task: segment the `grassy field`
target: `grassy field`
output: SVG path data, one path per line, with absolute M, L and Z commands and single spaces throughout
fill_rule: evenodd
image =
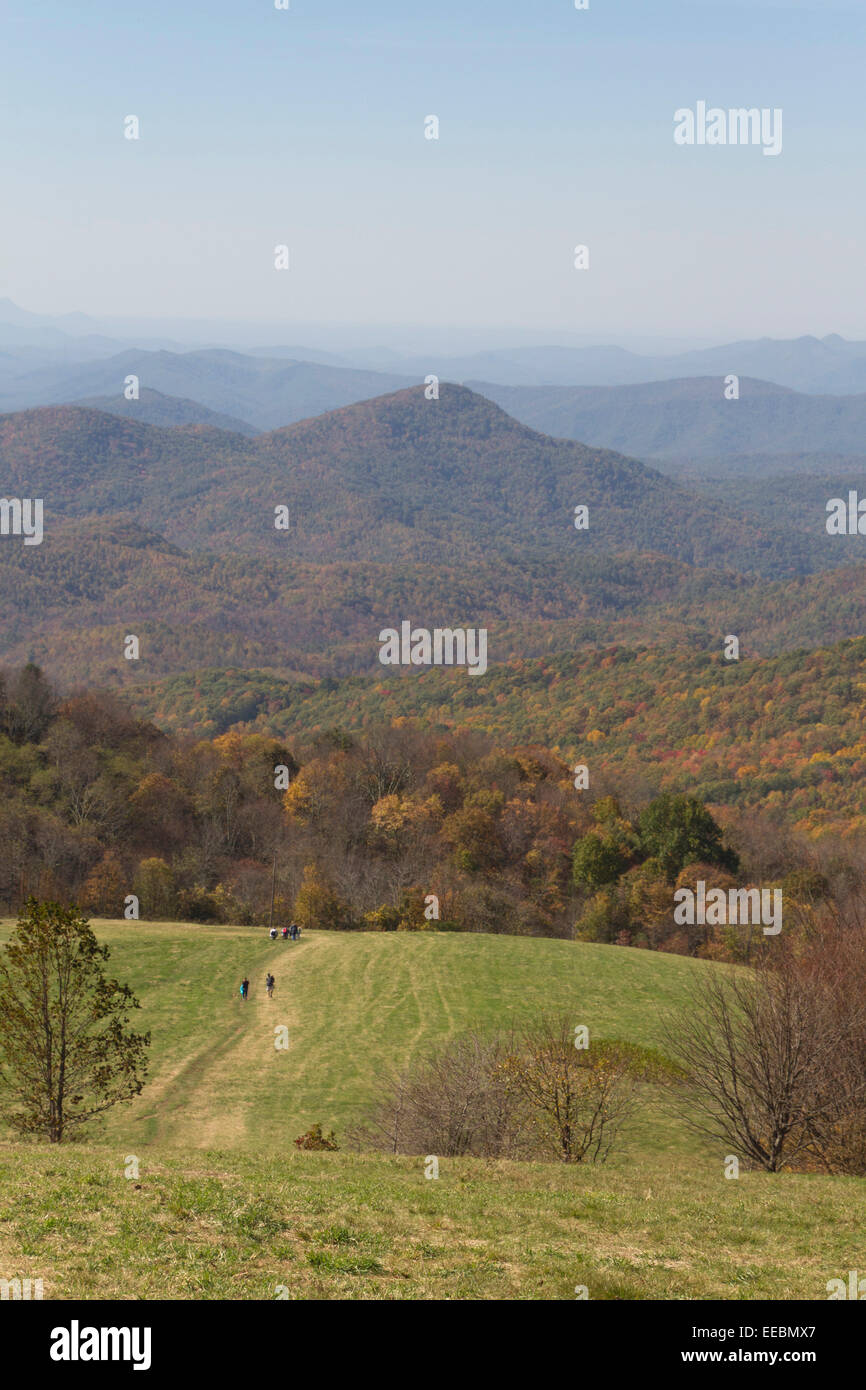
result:
M 572 1298 L 577 1284 L 599 1299 L 823 1298 L 827 1281 L 856 1268 L 866 1184 L 858 1179 L 752 1174 L 725 1180 L 723 1151 L 696 1141 L 651 1098 L 623 1145 L 603 1167 L 440 1159 L 440 1178 L 425 1179 L 423 1158 L 297 1152 L 292 1140 L 317 1120 L 341 1137 L 374 1098 L 382 1071 L 473 1023 L 504 1025 L 542 1010 L 563 1011 L 594 1034 L 658 1045 L 662 1015 L 682 998 L 691 975 L 714 967 L 681 957 L 577 943 L 457 934 L 308 934 L 294 946 L 248 928 L 96 921 L 94 930 L 112 947 L 110 970 L 133 987 L 144 1005 L 136 1021 L 153 1032 L 151 1076 L 141 1098 L 117 1111 L 81 1145 L 0 1143 L 0 1277 L 43 1278 L 46 1297 L 273 1298 L 282 1284 L 293 1298 Z M 289 1049 L 274 1049 L 274 1027 L 288 1027 Z M 236 989 L 244 972 L 252 979 L 251 998 L 241 1002 Z M 276 998 L 267 1000 L 263 978 L 269 968 L 277 977 Z M 135 1156 L 139 1177 L 125 1177 Z
M 755 1174 L 725 1181 L 721 1166 L 647 1157 L 640 1163 L 586 1168 L 441 1159 L 439 1179 L 426 1180 L 421 1159 L 290 1152 L 279 1158 L 213 1151 L 145 1150 L 137 1183 L 124 1177 L 125 1154 L 101 1145 L 55 1151 L 0 1145 L 0 1275 L 43 1279 L 45 1298 L 273 1299 L 282 1284 L 291 1298 L 410 1299 L 571 1299 L 582 1284 L 591 1299 L 826 1299 L 826 1282 L 862 1265 L 863 1183 L 854 1179 Z
M 192 1148 L 241 1148 L 256 1152 L 287 1152 L 296 1136 L 317 1122 L 340 1133 L 364 1116 L 385 1070 L 475 1023 L 497 1027 L 545 1011 L 563 1011 L 596 1036 L 619 1037 L 643 1044 L 658 1044 L 660 1016 L 681 998 L 690 974 L 712 967 L 682 957 L 579 943 L 451 933 L 306 933 L 298 943 L 271 942 L 265 932 L 241 927 L 96 921 L 93 929 L 111 947 L 110 971 L 132 986 L 142 1004 L 134 1024 L 153 1033 L 149 1079 L 141 1097 L 111 1114 L 104 1132 L 131 1152 L 150 1142 Z M 634 1142 L 653 1151 L 682 1152 L 693 1143 L 678 1124 L 651 1111 L 635 1127 Z M 289 1050 L 276 1051 L 274 1027 L 288 1027 Z M 266 997 L 263 979 L 270 968 L 278 981 L 273 1001 Z M 252 982 L 249 1001 L 241 1001 L 237 987 L 245 972 Z

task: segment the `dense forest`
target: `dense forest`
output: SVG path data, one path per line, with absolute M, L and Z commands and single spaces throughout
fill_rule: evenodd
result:
M 493 739 L 479 729 L 425 731 L 416 721 L 399 717 L 354 735 L 335 727 L 275 736 L 237 729 L 211 738 L 165 734 L 112 694 L 83 692 L 61 700 L 37 666 L 6 672 L 0 690 L 0 833 L 7 850 L 0 868 L 0 906 L 8 912 L 31 895 L 75 902 L 93 914 L 134 917 L 260 923 L 268 921 L 273 890 L 275 922 L 348 930 L 464 930 L 566 937 L 738 959 L 755 945 L 739 928 L 684 930 L 674 922 L 674 888 L 694 881 L 780 887 L 803 912 L 850 893 L 856 876 L 853 848 L 845 859 L 834 844 L 816 850 L 769 819 L 747 812 L 722 816 L 691 794 L 645 794 L 632 779 L 594 771 L 585 789 L 565 762 L 537 745 Z
M 0 418 L 0 456 L 8 493 L 46 497 L 46 537 L 32 548 L 9 535 L 0 549 L 0 584 L 15 600 L 0 617 L 0 658 L 10 669 L 3 698 L 1 899 L 12 907 L 30 892 L 74 897 L 91 911 L 115 915 L 132 895 L 145 915 L 263 922 L 276 863 L 276 911 L 343 928 L 407 925 L 542 934 L 736 954 L 742 943 L 687 939 L 673 930 L 669 901 L 678 876 L 694 864 L 722 872 L 776 885 L 804 864 L 844 898 L 866 829 L 860 785 L 866 764 L 860 717 L 866 670 L 862 536 L 828 537 L 820 504 L 829 481 L 810 477 L 775 508 L 772 479 L 743 494 L 705 480 L 703 496 L 628 457 L 535 433 L 471 390 L 445 384 L 437 401 L 415 387 L 252 438 L 202 425 L 167 429 L 62 406 Z M 487 629 L 489 667 L 480 681 L 452 668 L 387 669 L 378 663 L 380 631 L 401 624 Z M 704 841 L 664 872 L 646 834 L 648 806 L 705 807 L 725 846 L 710 854 Z M 611 877 L 583 873 L 586 836 L 605 842 Z M 574 526 L 576 505 L 589 507 L 589 529 Z M 289 530 L 275 528 L 275 507 L 289 508 Z M 731 633 L 740 641 L 739 660 L 723 656 Z M 575 788 L 575 766 L 587 766 L 590 786 Z M 126 660 L 129 633 L 140 649 Z
M 187 549 L 286 557 L 309 562 L 355 561 L 438 564 L 450 569 L 505 553 L 560 559 L 579 552 L 654 551 L 679 562 L 777 577 L 811 573 L 853 558 L 845 537 L 831 545 L 821 523 L 810 533 L 749 515 L 735 503 L 706 497 L 630 457 L 537 433 L 515 421 L 492 402 L 460 386 L 443 384 L 439 399 L 427 400 L 422 386 L 360 403 L 253 438 L 205 426 L 162 428 L 73 407 L 44 408 L 0 417 L 0 462 L 6 495 L 45 497 L 49 532 L 58 522 L 125 513 L 141 526 Z M 291 532 L 274 532 L 274 508 L 281 504 L 290 508 Z M 577 535 L 573 523 L 575 505 L 590 507 L 589 527 Z
M 713 652 L 687 645 L 668 647 L 623 646 L 507 663 L 489 670 L 481 681 L 440 669 L 383 672 L 382 676 L 316 681 L 280 681 L 260 672 L 211 670 L 172 678 L 141 692 L 140 707 L 162 727 L 215 734 L 237 726 L 286 738 L 303 729 L 318 731 L 337 726 L 364 731 L 386 720 L 411 719 L 433 732 L 476 731 L 504 745 L 542 745 L 570 766 L 577 760 L 612 780 L 635 799 L 665 792 L 687 792 L 720 807 L 757 811 L 808 836 L 855 839 L 866 831 L 861 784 L 866 764 L 861 712 L 866 684 L 866 638 L 851 639 L 829 648 L 791 652 L 769 660 L 725 660 L 721 636 Z

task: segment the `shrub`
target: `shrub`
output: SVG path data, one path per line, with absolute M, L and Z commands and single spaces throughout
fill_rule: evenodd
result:
M 304 1134 L 295 1139 L 294 1143 L 296 1147 L 302 1150 L 329 1151 L 336 1151 L 339 1147 L 333 1129 L 326 1137 L 322 1131 L 321 1123 L 316 1123 Z

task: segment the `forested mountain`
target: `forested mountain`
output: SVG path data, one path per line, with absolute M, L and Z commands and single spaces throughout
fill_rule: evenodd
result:
M 475 730 L 504 744 L 542 745 L 567 761 L 587 764 L 595 788 L 638 801 L 662 791 L 689 792 L 710 803 L 755 811 L 807 833 L 862 838 L 866 832 L 861 785 L 866 771 L 866 744 L 862 730 L 862 708 L 866 683 L 866 637 L 807 652 L 799 649 L 768 659 L 724 660 L 721 639 L 712 651 L 672 642 L 661 647 L 623 646 L 509 662 L 491 669 L 481 681 L 447 670 L 397 671 L 336 682 L 282 682 L 255 672 L 202 671 L 139 689 L 136 704 L 161 726 L 213 735 L 238 725 L 279 736 L 371 729 L 383 721 L 416 721 L 427 731 Z
M 105 396 L 122 398 L 126 379 L 130 374 L 139 378 L 140 388 L 190 400 L 213 411 L 242 420 L 257 429 L 268 430 L 357 401 L 415 384 L 412 376 L 335 367 L 319 363 L 266 358 L 218 349 L 204 349 L 182 353 L 158 350 L 129 349 L 94 361 L 42 365 L 23 371 L 12 364 L 5 372 L 0 366 L 0 409 L 7 411 Z
M 758 526 L 739 508 L 714 504 L 633 459 L 535 433 L 468 389 L 445 384 L 439 400 L 427 400 L 422 386 L 364 402 L 252 439 L 202 426 L 164 429 L 69 407 L 48 408 L 0 417 L 0 475 L 6 495 L 44 498 L 48 530 L 61 519 L 123 512 L 180 546 L 224 552 L 257 552 L 313 561 L 423 562 L 454 569 L 499 557 L 569 556 L 627 550 L 650 551 L 692 564 L 776 575 L 805 573 L 844 561 L 844 544 L 831 544 L 821 524 L 812 536 L 764 521 Z M 275 507 L 289 507 L 290 532 L 274 530 Z M 575 507 L 589 507 L 589 529 L 575 530 Z M 38 548 L 31 549 L 30 560 L 38 568 Z
M 339 677 L 378 669 L 378 632 L 407 620 L 420 627 L 486 627 L 492 664 L 618 642 L 688 642 L 696 649 L 715 650 L 721 633 L 735 632 L 748 655 L 769 655 L 798 646 L 821 646 L 865 631 L 860 568 L 822 576 L 821 567 L 863 563 L 863 537 L 826 535 L 825 498 L 847 490 L 848 480 L 795 479 L 785 486 L 702 483 L 703 496 L 628 458 L 536 434 L 466 388 L 445 385 L 440 400 L 427 401 L 421 387 L 357 405 L 253 439 L 202 425 L 164 429 L 83 409 L 47 408 L 0 418 L 0 466 L 4 495 L 44 498 L 45 537 L 36 547 L 13 535 L 0 537 L 0 583 L 15 598 L 0 613 L 0 659 L 43 661 L 66 686 L 86 679 L 117 687 L 204 667 L 250 667 L 284 676 Z M 131 632 L 141 639 L 140 664 L 122 659 L 122 639 Z M 275 507 L 289 508 L 289 531 L 274 529 Z M 574 507 L 589 507 L 588 530 L 575 530 Z
M 260 432 L 246 421 L 210 409 L 195 401 L 144 388 L 137 399 L 127 399 L 123 393 L 93 397 L 70 403 L 78 407 L 162 427 L 173 427 L 189 425 L 203 425 L 252 437 Z
M 743 460 L 742 472 L 751 471 L 751 457 L 813 452 L 861 454 L 866 436 L 866 395 L 801 394 L 778 385 L 744 376 L 739 378 L 739 399 L 725 398 L 725 375 L 611 387 L 557 386 L 502 386 L 472 381 L 471 388 L 493 400 L 515 418 L 544 433 L 618 451 L 643 459 L 689 458 L 694 461 L 738 454 Z

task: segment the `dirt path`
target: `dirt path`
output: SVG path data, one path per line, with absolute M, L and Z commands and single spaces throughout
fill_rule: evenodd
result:
M 285 1056 L 275 1049 L 275 1027 L 288 1027 L 290 1040 L 297 1018 L 291 996 L 292 956 L 299 948 L 289 942 L 277 941 L 266 958 L 258 963 L 246 1002 L 236 993 L 223 1018 L 214 1021 L 213 1033 L 189 1059 L 150 1090 L 148 1108 L 159 1116 L 156 1137 L 159 1142 L 188 1144 L 197 1148 L 235 1147 L 246 1135 L 258 1093 L 264 1088 L 290 1083 L 291 1075 Z M 264 976 L 270 971 L 276 978 L 274 999 L 267 998 Z M 302 950 L 308 952 L 320 944 L 314 937 L 305 941 Z

